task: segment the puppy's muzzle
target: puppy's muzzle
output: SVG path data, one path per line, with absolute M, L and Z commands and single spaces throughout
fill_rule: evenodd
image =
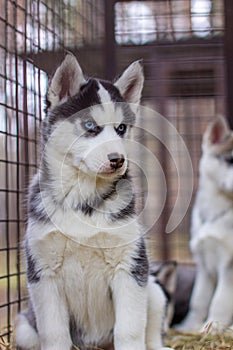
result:
M 109 155 L 108 153 L 108 158 L 110 162 L 110 165 L 112 169 L 118 169 L 122 167 L 124 163 L 125 159 L 123 155 L 122 154 L 114 153 L 110 153 Z

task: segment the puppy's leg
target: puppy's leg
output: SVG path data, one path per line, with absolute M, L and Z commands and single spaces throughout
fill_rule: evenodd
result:
M 162 328 L 164 316 L 165 308 L 165 298 L 160 289 L 159 285 L 154 284 L 149 281 L 148 288 L 148 316 L 146 334 L 146 338 L 147 350 L 161 349 L 162 345 Z
M 146 350 L 167 350 L 171 348 L 166 347 L 162 347 L 162 339 L 163 325 L 165 314 L 166 300 L 163 292 L 162 291 L 160 286 L 156 284 L 151 280 L 149 280 L 148 289 L 148 313 L 147 317 L 146 340 Z
M 188 315 L 182 323 L 175 328 L 183 331 L 190 331 L 199 330 L 207 316 L 210 303 L 214 290 L 215 285 L 213 280 L 206 270 L 204 266 L 200 265 L 198 268 L 195 282 L 191 298 L 190 305 L 190 309 Z
M 147 312 L 147 285 L 141 286 L 135 281 L 133 277 L 123 270 L 119 270 L 116 274 L 112 283 L 112 291 L 115 313 L 114 342 L 114 346 L 115 350 L 146 350 L 145 345 L 145 335 Z
M 226 326 L 230 326 L 233 320 L 233 299 L 232 295 L 233 287 L 233 275 L 232 270 L 228 267 L 224 267 L 220 272 L 217 287 L 213 298 L 210 306 L 208 318 L 204 325 L 211 324 L 209 323 L 213 322 L 213 331 L 217 328 L 221 329 Z
M 38 332 L 41 345 L 41 350 L 70 350 L 72 345 L 69 329 L 69 315 L 62 289 L 62 284 L 57 275 L 53 277 L 41 277 L 40 281 L 29 284 L 29 289 L 33 307 L 35 312 Z

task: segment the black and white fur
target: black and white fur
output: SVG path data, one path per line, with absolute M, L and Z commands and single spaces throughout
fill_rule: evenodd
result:
M 233 133 L 229 128 L 226 122 L 222 117 L 218 117 L 214 122 L 210 123 L 203 137 L 203 150 L 202 157 L 200 161 L 200 173 L 199 186 L 192 214 L 191 237 L 190 245 L 197 267 L 197 272 L 191 299 L 189 313 L 185 319 L 178 328 L 185 331 L 196 330 L 203 330 L 208 325 L 209 330 L 215 331 L 231 325 L 233 321 L 233 221 Z
M 145 245 L 135 211 L 135 198 L 128 170 L 127 142 L 137 115 L 135 106 L 139 103 L 144 80 L 141 62 L 134 62 L 114 84 L 94 79 L 86 79 L 74 55 L 68 54 L 55 73 L 48 91 L 48 108 L 43 127 L 42 159 L 39 170 L 31 183 L 28 208 L 28 221 L 25 244 L 28 286 L 30 301 L 28 311 L 19 314 L 16 320 L 15 338 L 17 346 L 24 350 L 70 350 L 73 343 L 82 350 L 94 345 L 102 346 L 114 339 L 114 350 L 162 350 L 161 333 L 162 321 L 164 310 L 164 298 L 160 291 L 148 277 L 148 263 Z
M 153 263 L 150 268 L 150 276 L 154 279 L 154 283 L 156 283 L 161 289 L 164 295 L 166 301 L 164 318 L 163 329 L 164 334 L 166 334 L 172 322 L 174 316 L 175 306 L 175 293 L 177 285 L 177 263 L 174 261 L 166 261 L 161 264 Z

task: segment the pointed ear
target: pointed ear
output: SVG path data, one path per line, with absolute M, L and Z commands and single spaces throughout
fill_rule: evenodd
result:
M 74 55 L 70 53 L 68 53 L 65 58 L 61 64 L 57 69 L 54 75 L 51 80 L 47 95 L 47 99 L 50 106 L 48 107 L 54 107 L 62 101 L 63 102 L 67 100 L 68 98 L 73 96 L 78 93 L 81 85 L 86 82 L 80 66 Z
M 168 291 L 171 296 L 173 296 L 174 293 L 176 288 L 177 278 L 177 263 L 173 261 L 169 262 L 167 262 L 163 263 L 155 274 L 156 278 L 157 281 L 164 287 L 166 291 Z
M 204 134 L 203 141 L 203 145 L 205 146 L 209 146 L 221 143 L 230 132 L 230 130 L 225 119 L 225 118 L 218 116 L 214 121 L 209 124 Z
M 143 89 L 144 77 L 142 65 L 142 61 L 135 61 L 126 69 L 117 81 L 116 81 L 114 85 L 118 88 L 122 96 L 125 100 L 126 102 L 138 104 L 140 101 L 142 90 Z

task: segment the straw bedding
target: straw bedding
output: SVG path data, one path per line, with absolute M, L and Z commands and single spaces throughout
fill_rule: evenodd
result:
M 225 329 L 224 331 L 220 332 L 217 331 L 212 333 L 207 329 L 204 333 L 182 333 L 174 330 L 170 330 L 165 340 L 166 345 L 172 347 L 176 350 L 233 350 L 233 330 L 229 329 Z
M 202 333 L 182 333 L 171 329 L 165 339 L 166 346 L 170 346 L 176 350 L 233 350 L 233 329 L 226 329 L 220 333 L 216 331 L 213 335 L 208 329 Z M 0 350 L 15 350 L 14 344 L 9 344 L 5 338 L 0 337 Z M 97 347 L 93 347 L 89 346 L 88 350 L 97 349 L 101 349 Z M 80 350 L 75 346 L 72 348 L 75 350 Z

